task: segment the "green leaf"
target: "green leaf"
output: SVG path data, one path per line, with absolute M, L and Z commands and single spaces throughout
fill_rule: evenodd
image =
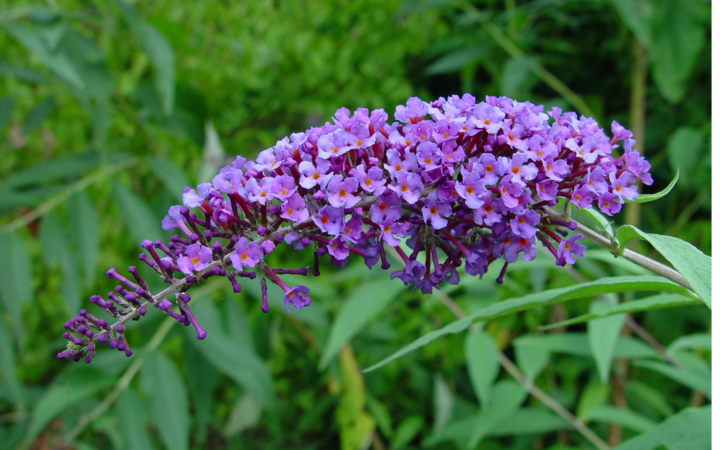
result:
M 0 74 L 5 74 L 14 76 L 19 79 L 33 84 L 39 84 L 44 83 L 48 80 L 41 74 L 33 70 L 28 69 L 21 67 L 14 66 L 9 64 L 0 63 Z
M 577 416 L 582 416 L 586 412 L 593 409 L 607 404 L 611 393 L 611 386 L 607 383 L 595 381 L 588 384 L 583 390 L 576 411 Z
M 154 67 L 154 84 L 160 96 L 162 105 L 163 112 L 167 117 L 172 113 L 174 105 L 175 87 L 175 65 L 174 52 L 172 47 L 168 40 L 153 26 L 144 22 L 140 27 L 141 32 L 139 38 L 142 48 L 146 52 Z
M 711 350 L 712 338 L 710 334 L 695 334 L 683 336 L 674 341 L 668 348 L 668 352 L 672 353 L 679 350 L 688 349 L 696 349 Z
M 684 0 L 659 0 L 653 17 L 652 36 L 652 46 L 650 54 L 652 75 L 662 95 L 671 103 L 678 103 L 682 98 L 686 89 L 686 84 L 692 72 L 705 40 L 705 29 L 695 16 Z
M 651 33 L 653 6 L 653 2 L 646 0 L 610 0 L 617 11 L 620 18 L 631 31 L 644 48 L 650 48 L 651 44 Z
M 433 395 L 434 413 L 433 434 L 439 433 L 447 425 L 451 418 L 454 405 L 454 399 L 451 391 L 444 379 L 438 373 L 434 377 L 434 391 Z
M 21 312 L 23 304 L 28 303 L 32 298 L 33 294 L 31 264 L 30 257 L 20 236 L 15 233 L 0 233 L 0 293 L 6 309 L 10 317 L 14 330 L 15 335 L 22 347 L 24 340 L 24 331 L 23 320 Z
M 55 101 L 53 97 L 49 97 L 35 107 L 30 113 L 23 127 L 22 132 L 23 136 L 28 136 L 52 113 L 56 106 Z
M 191 185 L 185 173 L 173 162 L 165 158 L 151 157 L 148 161 L 149 166 L 157 177 L 163 182 L 169 193 L 173 195 L 178 201 L 182 200 L 182 197 L 185 187 L 190 187 Z
M 482 440 L 491 433 L 494 428 L 499 424 L 505 421 L 512 413 L 516 412 L 525 400 L 528 394 L 526 390 L 520 384 L 513 380 L 504 380 L 499 382 L 494 386 L 487 406 L 483 406 L 483 409 L 473 422 L 472 431 L 466 445 L 467 449 L 475 449 Z
M 665 417 L 670 417 L 673 413 L 673 409 L 668 402 L 665 394 L 648 385 L 638 381 L 632 380 L 628 380 L 626 384 L 626 389 L 629 398 L 634 397 L 638 399 L 642 403 L 647 405 Z
M 98 370 L 81 365 L 82 369 L 70 369 L 42 395 L 33 408 L 32 418 L 25 438 L 26 442 L 32 441 L 47 425 L 53 419 L 71 405 L 91 396 L 114 383 L 115 379 Z
M 603 214 L 591 207 L 580 209 L 580 213 L 584 215 L 593 221 L 599 228 L 602 234 L 609 238 L 610 238 L 614 235 L 612 227 L 610 223 L 607 218 Z
M 196 432 L 194 438 L 197 443 L 201 444 L 206 441 L 208 432 L 207 427 L 211 419 L 213 408 L 216 403 L 214 394 L 220 377 L 219 373 L 211 363 L 205 358 L 200 353 L 196 346 L 190 343 L 197 336 L 189 336 L 186 332 L 185 337 L 185 371 L 188 381 L 188 386 L 193 406 L 193 415 Z
M 124 186 L 118 182 L 113 181 L 113 191 L 120 210 L 120 214 L 133 238 L 139 243 L 147 239 L 153 241 L 161 239 L 160 225 L 153 213 L 144 201 Z
M 223 436 L 227 439 L 247 429 L 255 426 L 258 422 L 261 416 L 262 410 L 262 406 L 257 401 L 249 392 L 245 392 L 236 403 L 232 410 L 223 430 Z
M 599 318 L 622 314 L 627 314 L 671 307 L 699 305 L 703 302 L 678 294 L 659 294 L 653 296 L 634 301 L 614 305 L 604 309 L 596 311 L 563 321 L 540 327 L 539 329 L 544 330 L 572 325 L 589 321 Z
M 4 320 L 0 319 L 0 380 L 4 381 L 8 387 L 10 399 L 14 402 L 18 410 L 24 410 L 25 406 L 25 399 L 21 384 L 16 374 L 15 353 L 14 347 L 15 343 L 7 329 Z
M 96 272 L 96 265 L 99 247 L 99 223 L 96 210 L 92 202 L 84 191 L 79 191 L 72 195 L 68 200 L 68 213 L 72 231 L 74 236 L 75 243 L 79 251 L 82 262 L 86 288 L 91 288 L 94 284 Z
M 683 126 L 676 129 L 669 138 L 667 146 L 670 166 L 676 169 L 678 173 L 682 172 L 684 178 L 680 181 L 680 185 L 686 188 L 692 187 L 693 181 L 694 169 L 701 159 L 702 150 L 707 146 L 704 133 L 696 128 Z
M 465 355 L 471 382 L 476 396 L 483 406 L 486 407 L 490 400 L 490 393 L 494 382 L 499 372 L 498 348 L 494 338 L 486 332 L 481 331 L 471 332 L 467 334 L 465 342 Z
M 15 100 L 10 96 L 4 96 L 0 98 L 0 136 L 2 136 L 3 131 L 9 123 L 12 117 L 12 113 L 14 109 L 15 105 Z
M 467 65 L 473 63 L 479 62 L 483 56 L 487 53 L 488 45 L 476 45 L 478 46 L 466 47 L 445 55 L 426 68 L 425 73 L 428 75 L 436 75 L 457 72 Z
M 653 194 L 642 194 L 637 197 L 632 201 L 627 202 L 630 203 L 645 203 L 654 201 L 664 197 L 671 191 L 679 180 L 680 172 L 679 166 L 675 176 L 668 186 L 661 191 L 657 193 Z M 691 158 L 686 154 L 684 157 L 687 160 Z M 687 143 L 683 142 L 684 149 L 686 149 L 686 144 Z
M 593 353 L 588 339 L 588 335 L 584 333 L 574 332 L 568 332 L 560 334 L 534 335 L 526 335 L 516 339 L 513 344 L 517 347 L 527 346 L 535 350 L 543 349 L 546 351 L 563 353 L 577 356 L 592 357 Z M 659 355 L 657 351 L 643 342 L 635 338 L 627 336 L 621 336 L 618 340 L 613 354 L 614 358 L 628 358 L 632 359 L 641 358 L 651 358 Z
M 688 369 L 682 370 L 669 364 L 653 361 L 634 361 L 633 364 L 656 372 L 666 376 L 681 384 L 690 388 L 701 392 L 709 397 L 711 396 L 711 380 L 709 376 L 703 376 L 697 373 L 689 371 Z
M 570 429 L 571 425 L 556 414 L 545 410 L 533 408 L 521 408 L 510 415 L 503 421 L 499 423 L 490 431 L 489 436 L 523 435 L 530 434 L 540 434 L 565 429 Z
M 143 390 L 149 395 L 152 413 L 152 418 L 157 426 L 161 438 L 167 449 L 178 450 L 187 450 L 189 446 L 189 433 L 190 417 L 187 390 L 179 372 L 172 361 L 162 352 L 157 351 L 148 355 L 142 368 L 142 382 Z
M 711 258 L 703 253 L 691 244 L 675 237 L 646 233 L 630 225 L 625 225 L 617 229 L 616 236 L 622 250 L 631 241 L 642 238 L 646 240 L 671 263 L 678 272 L 685 277 L 691 287 L 705 303 L 711 309 Z
M 533 308 L 548 305 L 559 302 L 614 292 L 659 290 L 664 291 L 682 293 L 689 293 L 686 289 L 664 278 L 651 276 L 625 276 L 605 278 L 564 288 L 554 289 L 500 302 L 481 309 L 465 318 L 454 321 L 440 329 L 428 333 L 379 362 L 363 371 L 368 372 L 376 369 L 447 334 L 455 334 L 464 330 L 476 321 L 485 321 Z
M 666 420 L 651 430 L 627 441 L 616 447 L 615 450 L 642 450 L 655 449 L 664 445 L 668 450 L 711 449 L 711 405 L 701 408 L 688 408 Z
M 48 215 L 43 218 L 40 227 L 40 238 L 43 249 L 43 255 L 47 265 L 52 266 L 59 264 L 61 268 L 63 276 L 61 287 L 61 292 L 67 307 L 67 313 L 71 315 L 76 313 L 79 309 L 81 301 L 82 290 L 77 268 L 77 261 L 68 244 L 69 240 L 67 234 L 59 220 L 53 215 Z
M 385 277 L 379 277 L 374 280 L 362 284 L 352 291 L 343 302 L 342 306 L 330 329 L 329 336 L 325 344 L 319 365 L 321 370 L 326 368 L 329 363 L 339 352 L 343 344 L 347 343 L 393 300 L 405 289 L 403 284 Z
M 149 408 L 146 401 L 139 396 L 131 387 L 122 392 L 118 398 L 115 409 L 119 420 L 124 429 L 133 431 L 124 434 L 127 440 L 124 448 L 136 450 L 153 450 L 154 448 L 146 428 L 148 416 L 147 412 Z
M 83 81 L 72 63 L 64 53 L 56 53 L 51 50 L 43 39 L 42 35 L 36 29 L 30 28 L 10 22 L 6 21 L 3 25 L 6 31 L 14 37 L 52 72 L 75 89 L 81 90 L 85 87 Z
M 418 433 L 424 428 L 424 422 L 422 416 L 413 415 L 403 420 L 398 426 L 394 434 L 390 444 L 390 449 L 393 450 L 399 449 L 405 447 L 409 442 L 413 440 Z
M 624 316 L 615 315 L 591 321 L 588 325 L 588 335 L 590 347 L 602 382 L 606 383 L 609 381 L 609 377 L 616 345 L 624 322 Z M 603 300 L 595 300 L 590 307 L 590 313 L 597 313 L 618 305 L 610 303 Z
M 217 173 L 219 169 L 224 163 L 224 159 L 225 153 L 218 134 L 212 122 L 208 120 L 205 124 L 205 140 L 203 150 L 203 163 L 200 171 L 199 182 L 209 182 Z
M 580 418 L 587 421 L 592 421 L 609 424 L 612 423 L 618 423 L 624 428 L 642 433 L 650 430 L 657 425 L 653 421 L 641 415 L 629 410 L 607 405 L 602 405 L 585 412 Z
M 519 368 L 525 377 L 530 380 L 534 380 L 537 375 L 542 371 L 549 361 L 550 351 L 544 348 L 540 348 L 523 345 L 518 345 L 514 343 L 514 352 Z
M 209 332 L 206 338 L 201 341 L 197 340 L 195 332 L 189 326 L 186 330 L 187 337 L 201 354 L 216 368 L 248 391 L 252 393 L 261 404 L 271 410 L 276 407 L 276 400 L 271 376 L 263 361 L 255 354 L 253 350 L 224 332 L 218 311 L 210 301 L 199 302 L 193 306 L 193 313 Z

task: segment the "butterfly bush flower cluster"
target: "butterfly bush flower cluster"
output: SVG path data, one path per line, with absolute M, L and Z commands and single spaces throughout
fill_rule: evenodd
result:
M 188 289 L 209 277 L 226 277 L 236 293 L 242 289 L 238 279 L 259 277 L 262 290 L 261 309 L 267 313 L 267 279 L 283 290 L 286 309 L 310 306 L 309 289 L 302 285 L 290 286 L 280 275 L 308 275 L 308 269 L 270 268 L 263 259 L 279 245 L 313 249 L 312 275 L 319 275 L 319 258 L 327 255 L 332 265 L 343 268 L 351 254 L 362 257 L 368 268 L 390 269 L 387 252 L 396 252 L 404 267 L 389 276 L 427 294 L 444 282 L 459 283 L 458 268 L 480 279 L 494 262 L 502 267 L 497 282 L 501 284 L 508 265 L 520 259 L 532 261 L 541 245 L 549 250 L 559 265 L 570 264 L 583 255 L 582 235 L 569 235 L 577 226 L 572 221 L 551 220 L 546 211 L 561 199 L 579 209 L 595 206 L 609 216 L 618 213 L 624 203 L 638 196 L 636 181 L 651 185 L 650 165 L 633 147 L 632 133 L 613 121 L 609 137 L 594 119 L 545 107 L 492 96 L 478 103 L 471 94 L 426 102 L 414 97 L 396 108 L 393 123 L 384 110 L 338 109 L 331 123 L 283 138 L 252 161 L 238 156 L 231 165 L 222 168 L 212 181 L 184 191 L 182 205 L 171 207 L 161 226 L 166 230 L 178 230 L 168 243 L 144 241 L 139 259 L 153 269 L 170 286 L 154 296 L 134 266 L 129 268 L 129 278 L 112 269 L 106 275 L 119 283 L 105 298 L 95 295 L 89 300 L 115 318 L 113 325 L 83 310 L 65 325 L 68 348 L 57 356 L 90 362 L 98 342 L 131 354 L 124 323 L 144 315 L 152 306 L 197 331 L 198 340 L 207 335 L 190 311 Z

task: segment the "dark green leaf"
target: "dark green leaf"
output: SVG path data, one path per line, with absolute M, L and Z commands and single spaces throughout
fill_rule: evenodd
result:
M 519 367 L 524 376 L 529 379 L 532 380 L 540 373 L 549 361 L 550 351 L 544 348 L 539 348 L 523 345 L 514 345 L 514 353 Z
M 93 204 L 87 195 L 84 191 L 79 191 L 72 195 L 68 201 L 68 213 L 76 245 L 79 251 L 82 262 L 85 279 L 85 285 L 89 288 L 93 286 L 95 278 L 96 264 L 99 246 L 99 225 L 97 213 Z
M 157 351 L 148 355 L 142 369 L 142 382 L 144 391 L 148 394 L 153 414 L 152 419 L 157 426 L 160 435 L 167 449 L 178 450 L 187 450 L 189 446 L 189 431 L 190 419 L 187 390 L 179 372 L 172 361 L 162 352 Z
M 161 231 L 160 223 L 147 205 L 143 200 L 121 184 L 117 182 L 113 182 L 113 191 L 119 207 L 121 216 L 127 226 L 129 231 L 135 240 L 139 243 L 147 239 L 153 241 L 161 239 Z
M 425 70 L 426 74 L 431 75 L 450 73 L 458 71 L 468 64 L 478 62 L 487 51 L 487 46 L 483 45 L 478 45 L 478 46 L 463 48 L 454 52 L 445 55 L 433 63 Z
M 668 402 L 666 394 L 659 391 L 639 381 L 632 380 L 628 380 L 626 386 L 626 390 L 628 393 L 628 398 L 635 397 L 644 404 L 649 406 L 656 411 L 665 417 L 670 417 L 673 413 L 673 409 Z
M 114 383 L 115 379 L 95 369 L 83 366 L 81 369 L 66 371 L 66 375 L 51 386 L 40 398 L 34 406 L 31 423 L 25 438 L 26 442 L 32 441 L 38 433 L 44 429 L 48 423 L 69 406 L 92 395 Z
M 707 149 L 707 142 L 705 139 L 705 134 L 699 129 L 687 126 L 683 126 L 676 129 L 669 138 L 667 143 L 669 162 L 672 169 L 677 169 L 678 175 L 682 172 L 682 179 L 679 181 L 681 186 L 687 188 L 693 186 L 693 177 L 694 173 L 693 169 L 701 162 L 701 156 L 704 149 Z
M 5 96 L 0 99 L 0 135 L 1 137 L 4 130 L 10 121 L 12 117 L 12 113 L 14 109 L 15 105 L 15 100 L 10 96 Z
M 540 327 L 541 330 L 544 330 L 572 325 L 604 317 L 620 314 L 628 314 L 656 309 L 667 308 L 672 307 L 698 305 L 703 303 L 698 300 L 693 299 L 684 295 L 676 294 L 660 294 L 634 301 L 618 304 L 602 310 L 593 312 L 563 321 Z
M 40 228 L 40 238 L 43 249 L 43 255 L 47 264 L 51 266 L 59 264 L 62 270 L 63 278 L 61 286 L 61 291 L 67 307 L 67 314 L 74 314 L 79 310 L 82 292 L 77 269 L 77 261 L 68 244 L 69 240 L 67 234 L 58 219 L 53 215 L 48 215 L 43 218 Z
M 669 418 L 653 429 L 641 435 L 627 441 L 616 447 L 615 450 L 642 450 L 655 449 L 664 445 L 668 450 L 711 449 L 711 405 L 701 408 L 688 408 Z
M 23 410 L 25 406 L 25 399 L 21 384 L 16 375 L 15 352 L 14 347 L 15 343 L 7 329 L 4 321 L 0 318 L 0 380 L 3 380 L 7 385 L 11 399 L 19 410 Z
M 195 440 L 202 444 L 207 438 L 207 426 L 211 419 L 213 407 L 215 406 L 215 398 L 214 394 L 220 377 L 218 372 L 211 363 L 201 355 L 198 349 L 187 341 L 195 338 L 185 334 L 186 339 L 185 362 L 185 372 L 188 379 L 188 386 L 193 404 L 194 417 L 197 433 L 196 431 Z
M 651 420 L 639 414 L 629 410 L 607 405 L 603 405 L 592 409 L 584 413 L 580 418 L 589 421 L 594 421 L 607 424 L 614 423 L 618 423 L 624 428 L 642 433 L 650 430 L 657 425 Z
M 710 334 L 696 334 L 692 335 L 683 336 L 674 341 L 668 348 L 668 352 L 673 352 L 685 349 L 696 349 L 711 350 L 712 338 Z
M 514 340 L 515 347 L 521 347 L 526 346 L 533 349 L 543 349 L 547 351 L 563 353 L 579 356 L 589 357 L 593 356 L 587 334 L 576 332 L 568 332 L 560 334 L 534 335 L 526 335 Z M 658 355 L 654 349 L 643 342 L 635 338 L 627 336 L 621 336 L 618 340 L 613 354 L 615 358 L 651 358 Z
M 495 340 L 490 334 L 481 331 L 475 332 L 472 331 L 467 334 L 465 342 L 465 356 L 472 385 L 477 398 L 485 408 L 489 404 L 491 389 L 499 371 L 498 349 Z
M 525 388 L 517 382 L 513 380 L 504 380 L 499 382 L 492 388 L 492 392 L 487 406 L 483 406 L 481 413 L 475 418 L 470 436 L 466 447 L 469 449 L 475 449 L 482 440 L 492 432 L 497 425 L 503 422 L 512 414 L 517 411 L 525 400 L 528 394 Z
M 686 289 L 664 278 L 649 276 L 626 276 L 605 278 L 564 288 L 554 289 L 500 302 L 475 312 L 467 317 L 453 322 L 440 329 L 424 335 L 395 353 L 365 370 L 367 372 L 374 370 L 414 350 L 423 346 L 444 335 L 457 333 L 463 331 L 475 321 L 485 321 L 506 315 L 536 307 L 574 299 L 594 296 L 614 292 L 658 290 L 672 292 L 687 293 Z
M 382 277 L 367 283 L 362 284 L 352 291 L 344 301 L 338 314 L 331 327 L 328 339 L 325 344 L 319 366 L 323 370 L 328 364 L 339 352 L 343 344 L 347 342 L 368 324 L 368 322 L 387 306 L 404 288 L 403 284 L 388 278 Z
M 148 413 L 149 406 L 146 401 L 139 396 L 133 389 L 129 388 L 121 393 L 117 400 L 116 409 L 118 419 L 124 429 L 132 431 L 124 434 L 127 440 L 125 447 L 129 449 L 138 450 L 153 450 L 153 446 L 146 428 L 148 420 Z
M 421 416 L 415 415 L 408 417 L 401 422 L 396 429 L 390 444 L 390 449 L 394 450 L 402 448 L 408 444 L 424 427 L 424 422 Z
M 588 335 L 590 347 L 602 382 L 606 383 L 609 381 L 609 377 L 616 345 L 624 322 L 624 316 L 609 316 L 604 318 L 591 321 L 588 325 Z M 599 313 L 618 305 L 602 300 L 596 300 L 591 304 L 590 313 Z
M 685 277 L 691 287 L 705 303 L 711 309 L 711 258 L 692 245 L 680 239 L 674 237 L 655 234 L 646 233 L 629 224 L 619 228 L 615 234 L 622 250 L 630 242 L 637 239 L 644 238 L 672 264 L 676 270 Z
M 0 233 L 0 293 L 6 309 L 13 325 L 16 338 L 21 342 L 21 348 L 24 341 L 24 329 L 21 308 L 23 304 L 30 301 L 33 294 L 31 264 L 30 258 L 22 238 L 15 233 Z
M 490 436 L 522 435 L 529 434 L 540 434 L 558 430 L 567 429 L 571 428 L 569 423 L 552 412 L 544 410 L 532 408 L 522 408 L 509 415 L 505 420 L 497 424 L 489 433 Z
M 3 25 L 7 32 L 18 40 L 29 51 L 45 65 L 52 72 L 77 90 L 81 90 L 85 87 L 83 81 L 72 63 L 65 54 L 52 52 L 48 47 L 42 36 L 37 30 L 6 21 Z
M 685 0 L 660 0 L 653 15 L 651 61 L 652 75 L 662 95 L 673 104 L 681 100 L 686 88 L 686 83 L 692 72 L 703 45 L 704 37 L 704 28 L 694 15 L 692 9 L 688 7 Z
M 44 83 L 47 81 L 43 75 L 35 71 L 28 69 L 7 64 L 0 63 L 0 74 L 5 74 L 12 75 L 19 79 L 30 83 L 37 84 Z
M 191 185 L 186 175 L 178 166 L 168 159 L 152 157 L 148 161 L 148 163 L 153 172 L 163 183 L 169 192 L 179 201 L 182 199 L 182 195 L 185 187 L 190 187 Z
M 610 0 L 617 11 L 620 18 L 632 32 L 637 40 L 647 49 L 651 47 L 651 31 L 652 23 L 653 3 L 648 0 Z
M 629 203 L 645 203 L 654 201 L 664 197 L 672 190 L 678 181 L 680 174 L 680 169 L 678 165 L 678 168 L 675 176 L 669 185 L 661 191 L 657 193 L 653 194 L 642 194 L 637 197 Z M 693 160 L 689 155 L 685 155 L 683 159 L 692 161 Z
M 697 373 L 692 372 L 687 369 L 682 370 L 669 364 L 653 361 L 634 361 L 633 364 L 637 366 L 649 369 L 666 376 L 683 385 L 701 392 L 709 397 L 711 394 L 711 380 L 709 376 L 703 376 Z

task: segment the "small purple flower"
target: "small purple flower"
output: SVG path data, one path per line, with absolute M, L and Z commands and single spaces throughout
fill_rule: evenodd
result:
M 349 221 L 346 222 L 344 226 L 340 235 L 344 238 L 348 240 L 353 243 L 357 243 L 360 238 L 362 234 L 362 220 L 356 217 L 352 217 Z
M 387 181 L 383 177 L 383 173 L 382 169 L 376 166 L 371 167 L 366 173 L 365 166 L 361 164 L 356 169 L 354 177 L 358 182 L 360 187 L 365 191 L 374 195 L 382 195 L 386 190 L 385 185 Z
M 242 183 L 243 175 L 241 171 L 230 167 L 225 167 L 220 169 L 220 173 L 213 178 L 213 186 L 217 191 L 229 194 L 232 193 L 237 193 L 244 189 Z
M 183 207 L 179 205 L 169 207 L 168 215 L 162 220 L 162 228 L 165 230 L 171 230 L 177 228 L 181 229 L 187 236 L 190 236 L 192 233 L 187 227 L 185 218 L 180 212 Z
M 521 251 L 524 251 L 523 260 L 527 262 L 532 261 L 536 256 L 537 251 L 534 245 L 534 238 L 528 239 L 511 235 L 507 235 L 504 239 L 499 242 L 493 249 L 493 254 L 496 258 L 503 257 L 507 262 L 512 263 L 516 262 Z
M 537 184 L 537 193 L 539 198 L 543 200 L 549 201 L 553 199 L 557 196 L 558 188 L 558 184 L 550 180 L 545 180 Z
M 307 294 L 311 291 L 306 286 L 298 285 L 285 292 L 284 299 L 285 304 L 287 312 L 290 313 L 290 305 L 294 306 L 298 310 L 310 305 L 311 301 L 310 297 Z
M 486 196 L 487 192 L 478 174 L 474 172 L 470 172 L 463 180 L 461 183 L 456 183 L 456 190 L 459 196 L 464 199 L 466 204 L 469 208 L 474 210 L 480 208 L 484 202 L 480 197 Z
M 606 193 L 598 201 L 598 206 L 601 211 L 607 215 L 612 216 L 621 210 L 622 204 L 618 201 L 616 196 L 610 193 Z
M 279 168 L 283 158 L 281 158 L 276 154 L 275 149 L 269 148 L 261 152 L 256 159 L 254 169 L 260 171 L 267 169 L 272 170 Z
M 259 184 L 256 178 L 250 178 L 246 185 L 246 191 L 248 198 L 251 202 L 256 202 L 264 206 L 268 201 L 272 199 L 272 188 L 271 186 L 273 179 L 269 177 L 265 178 L 262 178 Z
M 411 97 L 407 102 L 406 106 L 398 105 L 395 112 L 395 117 L 399 122 L 408 123 L 418 123 L 428 112 L 429 105 L 421 100 L 417 97 Z
M 273 178 L 270 187 L 270 193 L 273 197 L 282 201 L 293 195 L 297 189 L 297 187 L 295 187 L 293 178 L 287 175 L 282 175 Z
M 419 199 L 424 186 L 419 175 L 402 170 L 398 172 L 397 171 L 395 183 L 387 187 L 395 192 L 410 204 L 415 204 Z
M 474 168 L 481 177 L 482 182 L 487 185 L 492 185 L 496 184 L 499 178 L 497 177 L 505 174 L 505 168 L 502 160 L 498 162 L 494 155 L 489 153 L 485 153 L 480 156 L 479 163 L 476 164 Z
M 602 195 L 608 192 L 608 184 L 605 180 L 605 174 L 603 170 L 599 168 L 595 168 L 592 172 L 589 172 L 583 180 L 586 186 L 593 192 L 598 195 Z
M 326 205 L 318 211 L 318 213 L 311 218 L 321 231 L 330 235 L 335 236 L 340 233 L 344 224 L 344 218 L 345 214 L 342 208 L 337 208 Z
M 512 232 L 517 235 L 529 239 L 536 235 L 537 230 L 535 227 L 539 224 L 540 216 L 535 210 L 527 210 L 524 214 L 516 216 L 510 223 Z
M 348 257 L 350 252 L 349 247 L 346 240 L 340 236 L 336 236 L 328 243 L 327 248 L 329 254 L 335 258 L 339 260 L 343 260 Z
M 383 195 L 370 207 L 370 213 L 372 221 L 377 224 L 381 224 L 388 220 L 394 221 L 400 218 L 401 210 L 401 200 L 395 193 L 391 192 Z
M 519 198 L 523 191 L 523 187 L 521 184 L 512 182 L 512 177 L 508 175 L 503 178 L 500 183 L 501 197 L 505 205 L 509 208 L 513 208 L 518 206 L 520 198 Z
M 309 213 L 301 196 L 295 193 L 291 197 L 287 198 L 282 204 L 280 217 L 287 219 L 296 223 L 301 223 L 308 219 Z
M 468 275 L 475 276 L 484 274 L 487 270 L 487 254 L 479 249 L 474 249 L 465 259 L 465 271 Z
M 299 182 L 300 186 L 309 189 L 319 185 L 321 188 L 325 188 L 326 184 L 332 176 L 328 171 L 330 167 L 330 163 L 327 159 L 316 159 L 317 166 L 313 165 L 313 163 L 309 161 L 303 161 L 299 164 L 298 169 L 301 175 Z
M 212 250 L 197 243 L 187 246 L 186 256 L 182 256 L 177 259 L 177 263 L 182 272 L 188 275 L 192 275 L 193 273 L 201 270 L 208 266 L 208 263 L 212 261 Z
M 611 125 L 611 129 L 613 136 L 613 140 L 610 142 L 614 143 L 621 140 L 626 140 L 632 137 L 633 135 L 632 131 L 627 130 L 621 125 L 617 121 L 613 121 Z
M 211 185 L 210 183 L 203 183 L 197 186 L 199 192 L 196 194 L 195 190 L 186 187 L 183 196 L 182 195 L 184 205 L 189 208 L 192 208 L 201 206 L 209 194 L 210 193 Z
M 346 132 L 342 130 L 337 130 L 329 134 L 324 135 L 319 138 L 317 143 L 318 149 L 318 156 L 324 159 L 328 159 L 333 157 L 340 156 L 347 152 L 350 149 L 345 147 L 346 139 Z
M 629 172 L 624 172 L 617 179 L 615 173 L 610 173 L 609 176 L 611 186 L 609 191 L 617 197 L 620 203 L 624 203 L 624 199 L 632 201 L 639 195 L 637 192 L 637 186 L 627 186 L 634 181 L 634 177 Z
M 436 192 L 431 192 L 425 200 L 425 206 L 422 208 L 423 218 L 426 224 L 429 220 L 434 229 L 444 229 L 448 222 L 446 218 L 452 213 L 452 209 L 449 203 L 441 201 L 438 201 Z
M 354 178 L 346 178 L 344 179 L 342 175 L 334 175 L 327 184 L 328 198 L 329 203 L 334 207 L 350 208 L 360 201 L 360 197 L 353 195 L 357 190 L 358 186 L 358 181 Z
M 457 146 L 457 143 L 453 140 L 448 140 L 443 143 L 441 149 L 441 159 L 444 164 L 451 167 L 458 162 L 462 162 L 465 158 L 465 151 L 461 146 Z
M 413 285 L 413 289 L 414 289 L 420 286 L 422 282 L 422 277 L 424 277 L 426 273 L 426 268 L 423 264 L 416 260 L 410 260 L 402 270 L 395 271 L 390 274 L 390 279 L 399 278 L 406 286 Z
M 231 254 L 230 257 L 231 262 L 234 268 L 239 271 L 243 271 L 245 267 L 254 267 L 264 257 L 262 248 L 257 243 L 248 243 L 246 238 L 242 237 L 237 243 L 235 249 L 235 253 Z
M 435 144 L 431 142 L 423 142 L 417 146 L 417 154 L 418 164 L 425 170 L 432 170 L 440 167 L 440 154 L 439 147 Z
M 564 159 L 553 160 L 555 158 L 549 157 L 544 160 L 544 164 L 545 174 L 549 179 L 556 181 L 563 181 L 563 177 L 568 174 L 570 168 Z
M 517 153 L 512 157 L 511 167 L 510 165 L 508 174 L 512 177 L 512 182 L 532 181 L 537 176 L 538 170 L 534 164 L 525 164 L 529 157 L 525 154 Z
M 558 265 L 564 265 L 565 263 L 574 264 L 575 262 L 575 257 L 581 257 L 584 255 L 584 251 L 587 247 L 576 242 L 583 237 L 581 234 L 577 234 L 559 243 L 558 250 Z
M 571 202 L 579 208 L 586 208 L 593 202 L 595 193 L 585 185 L 576 185 L 571 196 Z
M 398 172 L 403 170 L 409 172 L 415 171 L 418 167 L 417 159 L 414 153 L 406 152 L 405 155 L 405 159 L 401 158 L 399 152 L 394 149 L 389 149 L 386 155 L 388 163 L 384 167 L 389 171 L 392 177 L 396 177 Z
M 483 206 L 482 206 L 474 211 L 474 221 L 479 225 L 490 226 L 501 221 L 502 217 L 501 213 L 506 209 L 505 205 L 502 200 L 498 199 L 496 200 L 492 200 L 491 196 L 487 195 L 483 200 Z
M 398 238 L 406 237 L 407 231 L 404 224 L 402 224 L 390 218 L 385 220 L 385 222 L 381 224 L 381 236 L 384 242 L 388 245 L 392 247 L 397 247 L 401 241 Z

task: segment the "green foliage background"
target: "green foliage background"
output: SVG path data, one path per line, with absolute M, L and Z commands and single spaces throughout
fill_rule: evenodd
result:
M 136 355 L 126 359 L 116 352 L 101 353 L 90 366 L 54 360 L 63 346 L 62 323 L 88 304 L 89 295 L 111 287 L 103 271 L 137 264 L 138 241 L 170 237 L 158 226 L 168 207 L 178 202 L 183 187 L 206 181 L 237 154 L 252 157 L 286 135 L 326 122 L 340 106 L 393 109 L 414 94 L 426 100 L 454 94 L 503 95 L 594 115 L 607 129 L 613 119 L 645 135 L 642 143 L 656 182 L 646 192 L 660 192 L 680 169 L 680 181 L 668 197 L 640 206 L 638 216 L 614 217 L 613 227 L 629 222 L 648 232 L 680 237 L 710 255 L 710 3 L 698 0 L 387 1 L 149 1 L 130 4 L 120 1 L 0 2 L 0 396 L 0 447 L 61 448 L 61 438 L 72 437 L 74 448 L 398 448 L 562 449 L 589 448 L 590 444 L 495 365 L 497 351 L 503 351 L 539 386 L 608 441 L 617 443 L 643 432 L 685 407 L 705 405 L 709 399 L 710 316 L 700 304 L 634 314 L 634 319 L 689 370 L 669 376 L 662 355 L 609 318 L 543 331 L 538 327 L 587 313 L 600 301 L 589 297 L 497 318 L 468 334 L 450 334 L 371 373 L 360 372 L 410 342 L 455 320 L 440 298 L 447 294 L 468 314 L 505 299 L 614 275 L 647 275 L 642 269 L 618 259 L 588 256 L 571 271 L 541 261 L 516 267 L 500 286 L 489 275 L 438 295 L 421 296 L 358 261 L 305 282 L 313 291 L 313 307 L 286 315 L 277 292 L 269 315 L 260 313 L 257 283 L 247 282 L 236 296 L 222 283 L 209 283 L 192 297 L 210 336 L 200 343 L 152 311 L 128 333 Z M 270 261 L 283 267 L 309 265 L 311 255 L 283 250 L 272 255 Z M 606 303 L 646 297 L 648 292 L 605 294 Z M 662 259 L 649 245 L 636 243 L 641 253 Z M 482 435 L 490 414 L 504 419 Z

